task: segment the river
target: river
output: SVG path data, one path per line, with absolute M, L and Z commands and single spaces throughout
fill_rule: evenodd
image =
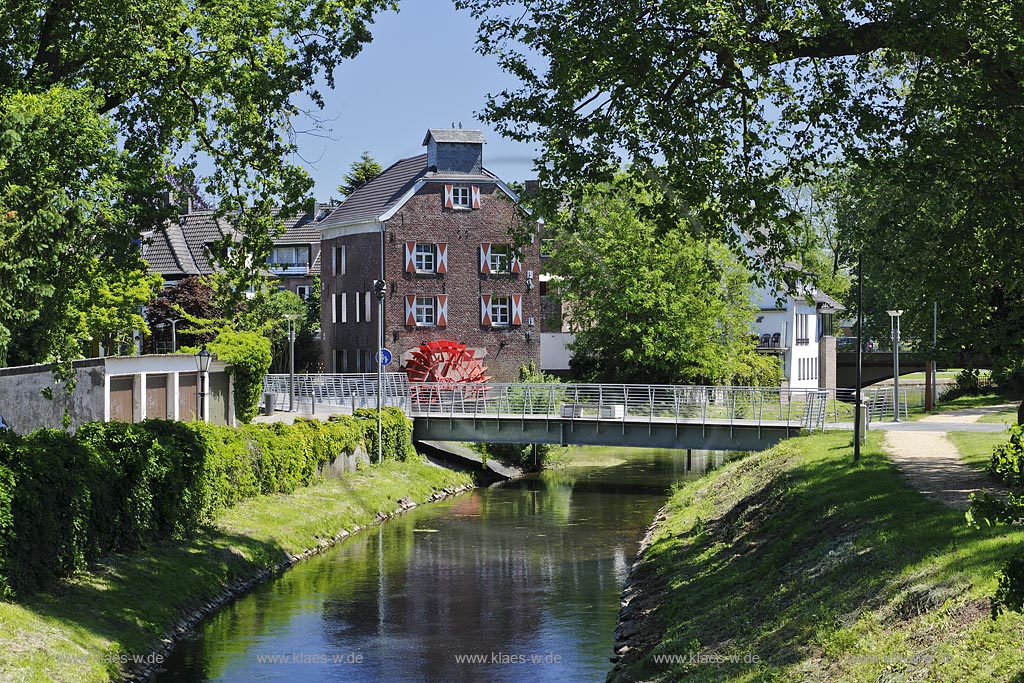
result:
M 325 681 L 368 682 L 602 682 L 608 670 L 621 588 L 641 537 L 675 481 L 694 476 L 722 458 L 694 452 L 689 472 L 686 453 L 676 451 L 574 448 L 569 461 L 581 463 L 508 484 L 473 491 L 450 500 L 418 508 L 351 537 L 329 551 L 301 563 L 219 611 L 171 654 L 159 682 Z

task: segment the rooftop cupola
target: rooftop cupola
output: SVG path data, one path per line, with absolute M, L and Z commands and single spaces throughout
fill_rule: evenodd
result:
M 423 142 L 427 149 L 427 169 L 442 173 L 455 173 L 478 174 L 482 173 L 482 151 L 484 140 L 481 130 L 453 129 L 428 129 Z

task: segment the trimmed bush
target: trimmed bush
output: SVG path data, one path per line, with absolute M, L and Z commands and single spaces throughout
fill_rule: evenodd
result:
M 381 410 L 382 435 L 383 439 L 382 452 L 385 458 L 394 458 L 402 461 L 415 454 L 415 449 L 412 443 L 413 424 L 399 408 L 389 407 Z M 377 457 L 377 409 L 356 409 L 353 414 L 364 425 L 362 434 L 366 449 L 372 460 Z
M 132 550 L 152 541 L 191 534 L 220 510 L 261 494 L 286 493 L 315 482 L 322 466 L 342 453 L 353 453 L 362 442 L 375 454 L 376 414 L 334 418 L 330 423 L 299 419 L 296 424 L 248 425 L 238 429 L 205 424 L 153 420 L 136 423 L 95 423 L 83 425 L 74 436 L 55 430 L 41 430 L 22 438 L 9 432 L 0 433 L 0 597 L 46 589 L 57 580 L 85 569 L 105 552 Z M 411 422 L 396 408 L 384 412 L 384 443 L 388 457 L 404 459 L 414 452 L 411 441 Z

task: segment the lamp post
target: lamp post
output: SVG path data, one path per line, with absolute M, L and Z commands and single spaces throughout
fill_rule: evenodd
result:
M 171 325 L 172 333 L 172 354 L 176 352 L 176 324 L 184 319 L 169 319 L 165 321 Z
M 900 422 L 899 378 L 899 355 L 900 333 L 900 316 L 905 312 L 901 309 L 889 310 L 887 312 L 891 319 L 891 327 L 893 344 L 894 366 L 894 391 L 893 389 L 894 422 Z
M 865 411 L 862 402 L 862 365 L 863 341 L 862 337 L 863 325 L 863 302 L 862 298 L 863 286 L 862 252 L 858 252 L 857 264 L 857 350 L 855 410 L 854 419 L 854 464 L 859 463 L 861 446 L 861 432 L 864 427 Z
M 287 314 L 283 317 L 288 321 L 289 351 L 289 412 L 295 411 L 294 401 L 295 397 L 294 384 L 294 372 L 295 374 L 294 362 L 295 323 L 294 325 L 295 314 Z
M 374 281 L 373 286 L 374 292 L 378 302 L 377 313 L 378 320 L 377 331 L 377 344 L 378 350 L 376 355 L 377 365 L 377 431 L 378 463 L 382 462 L 382 400 L 383 368 L 384 302 L 387 284 L 383 278 Z
M 199 352 L 195 356 L 197 368 L 199 375 L 199 382 L 198 409 L 200 420 L 206 421 L 205 399 L 207 394 L 206 389 L 207 374 L 209 370 L 212 360 L 212 356 L 204 344 Z

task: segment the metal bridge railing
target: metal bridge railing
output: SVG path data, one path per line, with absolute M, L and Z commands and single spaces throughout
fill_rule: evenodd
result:
M 415 417 L 479 417 L 516 419 L 561 418 L 607 422 L 691 422 L 757 425 L 782 423 L 812 429 L 823 429 L 829 407 L 835 404 L 834 393 L 813 389 L 793 389 L 758 387 L 578 384 L 473 384 L 409 383 L 408 415 Z
M 356 374 L 298 374 L 294 376 L 296 404 L 307 405 L 312 402 L 349 408 L 354 411 L 359 408 L 377 408 L 377 375 L 373 373 Z M 408 412 L 409 393 L 407 376 L 403 373 L 384 373 L 381 391 L 382 406 L 399 407 Z M 289 374 L 269 374 L 264 377 L 263 394 L 276 394 L 275 409 L 284 410 L 288 408 L 289 396 Z

